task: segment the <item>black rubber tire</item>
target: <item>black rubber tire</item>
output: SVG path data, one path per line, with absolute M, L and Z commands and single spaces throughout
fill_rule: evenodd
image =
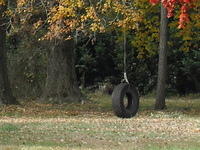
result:
M 135 86 L 131 85 L 127 83 L 121 83 L 115 87 L 113 92 L 112 95 L 112 104 L 113 110 L 116 116 L 117 116 L 121 118 L 130 118 L 134 116 L 135 116 L 138 111 L 139 105 L 139 95 Z M 127 97 L 128 101 L 128 103 L 126 107 L 124 103 L 124 98 Z

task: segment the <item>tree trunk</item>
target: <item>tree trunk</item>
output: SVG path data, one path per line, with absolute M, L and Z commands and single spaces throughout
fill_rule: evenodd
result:
M 47 69 L 47 76 L 45 88 L 43 96 L 43 101 L 50 101 L 58 103 L 80 101 L 80 95 L 81 97 L 80 91 L 77 84 L 77 80 L 75 70 L 75 64 L 74 45 L 73 40 L 62 41 L 58 41 L 54 40 L 53 46 L 51 46 L 51 49 L 49 55 L 49 61 Z
M 159 54 L 158 71 L 158 76 L 157 85 L 156 98 L 155 109 L 160 110 L 165 108 L 166 106 L 165 102 L 166 92 L 166 86 L 167 68 L 167 43 L 168 33 L 168 29 L 167 25 L 168 25 L 167 12 L 165 8 L 161 5 L 161 13 L 160 30 L 160 35 L 159 50 Z
M 6 22 L 7 22 L 6 19 L 4 12 L 7 10 L 7 6 L 5 5 L 1 5 L 0 8 L 0 104 L 18 104 L 18 103 L 12 93 L 12 91 L 10 87 L 10 83 L 8 77 L 7 60 L 5 44 L 6 44 L 6 27 L 7 29 Z
M 195 88 L 195 92 L 199 93 L 200 91 L 200 64 L 193 64 L 190 68 L 190 75 L 194 83 Z

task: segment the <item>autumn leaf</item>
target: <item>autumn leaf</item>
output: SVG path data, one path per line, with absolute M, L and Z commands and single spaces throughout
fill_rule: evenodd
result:
M 150 0 L 150 2 L 152 5 L 156 5 L 160 0 Z

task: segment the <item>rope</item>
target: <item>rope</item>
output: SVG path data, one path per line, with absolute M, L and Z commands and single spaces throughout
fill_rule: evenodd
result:
M 127 71 L 126 73 L 127 67 L 127 53 L 126 48 L 127 42 L 126 35 L 126 31 L 124 30 L 123 36 L 124 36 L 123 40 L 123 44 L 124 58 L 123 57 L 124 61 L 123 59 L 124 67 L 124 79 L 128 84 L 129 82 L 127 76 Z

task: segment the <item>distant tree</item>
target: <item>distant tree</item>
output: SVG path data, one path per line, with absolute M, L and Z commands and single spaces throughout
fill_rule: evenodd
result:
M 166 88 L 166 84 L 167 70 L 167 50 L 168 26 L 168 20 L 166 16 L 167 14 L 166 8 L 164 8 L 161 4 L 161 14 L 160 29 L 160 33 L 159 50 L 159 54 L 158 71 L 158 76 L 157 85 L 156 98 L 155 109 L 164 109 L 165 107 Z
M 18 104 L 18 103 L 12 93 L 11 86 L 10 88 L 10 83 L 8 77 L 7 61 L 7 57 L 6 40 L 6 32 L 8 25 L 7 27 L 8 20 L 7 22 L 7 17 L 6 13 L 8 5 L 8 1 L 0 1 L 0 104 Z
M 168 35 L 168 22 L 167 17 L 169 18 L 173 16 L 174 14 L 174 10 L 177 5 L 181 5 L 180 10 L 179 20 L 179 24 L 178 28 L 185 28 L 186 25 L 189 21 L 188 9 L 191 8 L 193 1 L 194 0 L 162 0 L 164 1 L 156 0 L 150 0 L 150 3 L 155 4 L 156 4 L 159 2 L 161 2 L 161 15 L 160 34 L 159 51 L 159 55 L 158 74 L 157 89 L 156 94 L 156 98 L 155 109 L 163 109 L 167 106 L 165 106 L 166 86 L 167 68 L 167 45 L 168 39 L 167 41 Z

